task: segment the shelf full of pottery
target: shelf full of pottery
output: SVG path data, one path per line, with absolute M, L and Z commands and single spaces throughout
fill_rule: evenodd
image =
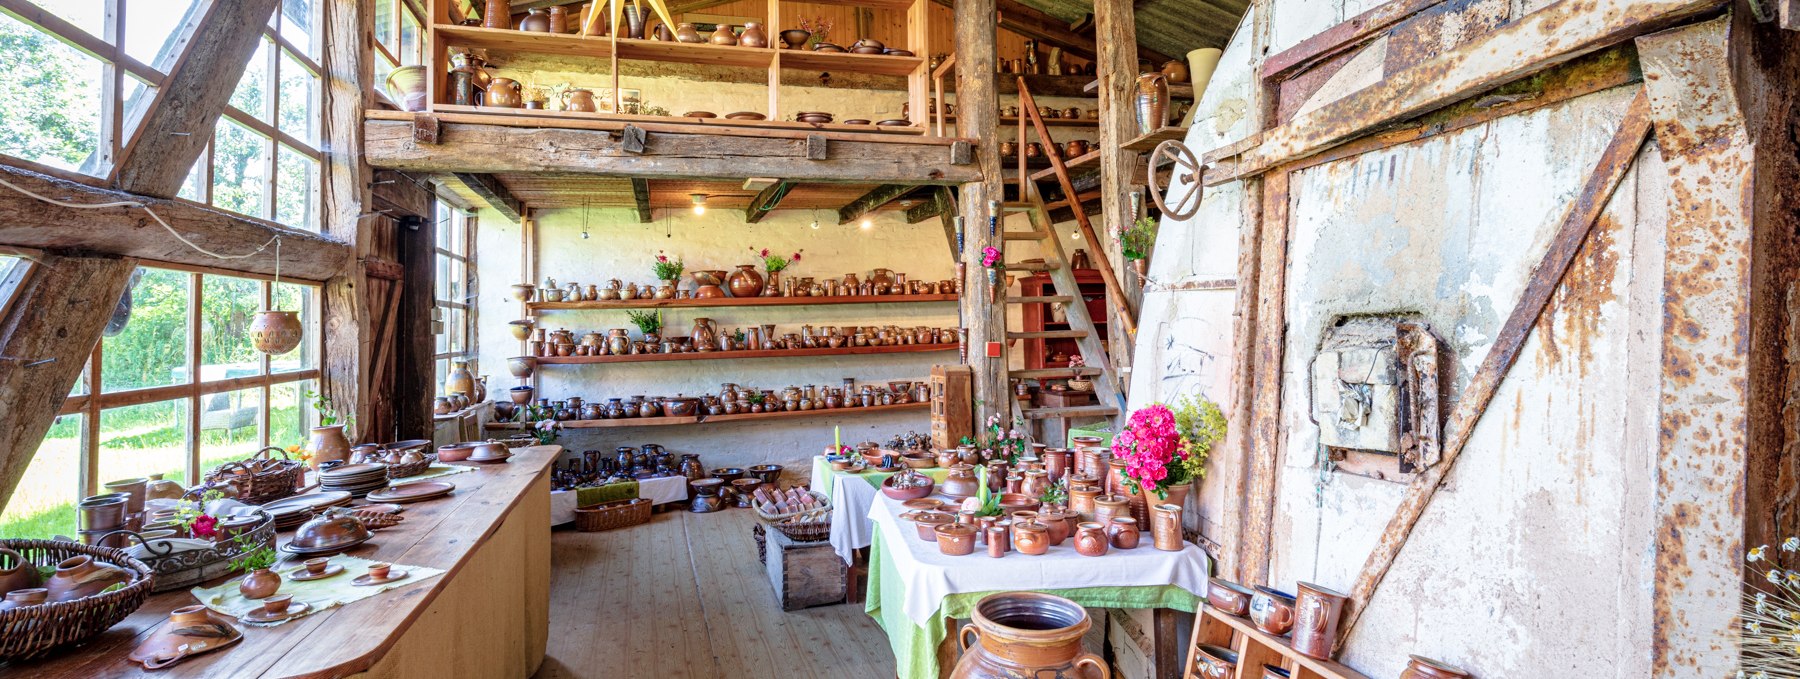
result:
M 581 309 L 617 309 L 675 307 L 815 305 L 955 301 L 960 286 L 953 280 L 925 281 L 908 278 L 906 273 L 878 267 L 863 275 L 851 272 L 835 278 L 782 277 L 780 268 L 765 276 L 755 270 L 755 265 L 740 265 L 729 276 L 724 270 L 699 270 L 687 272 L 693 281 L 693 289 L 680 287 L 680 268 L 659 270 L 660 274 L 672 270 L 676 273 L 651 284 L 624 283 L 615 278 L 603 284 L 572 282 L 562 285 L 550 277 L 541 288 L 528 283 L 512 285 L 512 298 L 524 302 L 529 311 Z
M 699 395 L 607 397 L 591 399 L 575 396 L 554 400 L 536 397 L 535 389 L 529 386 L 514 387 L 510 392 L 511 402 L 495 402 L 496 421 L 487 425 L 493 429 L 521 428 L 552 420 L 563 428 L 596 428 L 626 426 L 647 426 L 799 417 L 829 412 L 834 416 L 863 412 L 878 412 L 924 408 L 929 402 L 929 384 L 921 380 L 891 380 L 885 386 L 859 382 L 847 376 L 840 386 L 788 385 L 778 391 L 726 382 L 718 392 Z
M 530 321 L 517 321 L 511 326 L 518 335 L 520 327 L 529 333 L 528 355 L 508 359 L 508 367 L 513 377 L 530 378 L 538 365 L 548 365 L 883 354 L 956 350 L 961 336 L 956 328 L 881 326 L 824 326 L 802 325 L 797 331 L 783 332 L 775 323 L 724 331 L 710 318 L 695 318 L 688 336 L 663 335 L 662 310 L 635 310 L 628 313 L 640 333 L 634 338 L 626 327 L 578 334 L 568 329 L 547 330 L 530 326 Z

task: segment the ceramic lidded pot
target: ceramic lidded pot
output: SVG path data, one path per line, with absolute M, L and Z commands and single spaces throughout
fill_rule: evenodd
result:
M 1417 655 L 1411 655 L 1409 663 L 1398 679 L 1466 679 L 1472 676 L 1467 672 L 1443 662 Z
M 963 556 L 971 554 L 974 550 L 977 530 L 974 526 L 961 522 L 940 525 L 935 528 L 935 537 L 941 553 L 952 556 Z
M 65 560 L 58 564 L 54 573 L 46 584 L 47 600 L 51 602 L 71 601 L 96 594 L 115 584 L 125 584 L 132 581 L 133 575 L 130 571 L 108 564 L 96 561 L 91 556 L 79 555 Z
M 1000 679 L 1014 677 L 1095 677 L 1110 679 L 1110 669 L 1099 656 L 1083 651 L 1082 638 L 1092 624 L 1085 610 L 1073 601 L 1052 595 L 1028 592 L 1008 592 L 986 596 L 975 605 L 972 625 L 964 627 L 958 638 L 964 652 L 949 676 L 953 679 Z M 967 641 L 972 633 L 977 641 L 972 644 Z
M 1013 527 L 1012 544 L 1021 554 L 1034 555 L 1041 555 L 1046 554 L 1050 546 L 1049 535 L 1049 529 L 1042 524 L 1034 521 L 1020 521 L 1016 519 Z
M 1249 616 L 1258 629 L 1276 636 L 1286 635 L 1292 628 L 1295 620 L 1295 601 L 1292 595 L 1264 586 L 1257 586 L 1249 604 Z
M 1110 541 L 1103 525 L 1093 522 L 1085 522 L 1078 525 L 1075 536 L 1075 547 L 1077 552 L 1084 556 L 1102 556 L 1108 552 Z

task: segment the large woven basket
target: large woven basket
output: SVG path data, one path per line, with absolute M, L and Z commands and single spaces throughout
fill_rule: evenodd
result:
M 829 540 L 831 524 L 828 511 L 822 518 L 815 520 L 792 520 L 774 524 L 775 528 L 788 538 L 796 542 L 817 542 Z
M 575 509 L 575 521 L 577 530 L 584 532 L 594 532 L 610 530 L 648 523 L 652 514 L 652 502 L 646 498 L 634 498 L 629 500 L 610 502 Z
M 217 489 L 244 503 L 260 505 L 294 495 L 307 468 L 304 463 L 289 459 L 286 450 L 271 446 L 262 449 L 247 459 L 223 464 L 207 474 L 204 483 L 189 491 L 189 497 L 200 498 L 206 490 Z M 268 454 L 272 451 L 282 458 L 276 459 Z
M 140 608 L 150 595 L 153 584 L 152 569 L 143 562 L 127 555 L 124 550 L 93 546 L 65 541 L 18 539 L 0 540 L 0 546 L 16 551 L 34 566 L 52 567 L 71 557 L 85 555 L 136 572 L 136 578 L 121 589 L 64 602 L 54 602 L 0 611 L 0 662 L 12 662 L 37 657 L 60 646 L 85 640 L 110 628 Z
M 810 510 L 791 511 L 786 513 L 773 513 L 767 512 L 759 505 L 753 505 L 758 517 L 766 523 L 776 524 L 789 519 L 799 519 L 816 518 L 822 515 L 827 521 L 833 506 L 829 497 L 822 493 L 808 490 L 808 492 L 820 505 Z

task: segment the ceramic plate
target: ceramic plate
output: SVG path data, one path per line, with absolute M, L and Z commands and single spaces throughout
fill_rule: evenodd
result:
M 935 510 L 943 505 L 943 501 L 933 498 L 917 498 L 919 499 L 907 500 L 901 504 L 909 509 L 926 510 Z
M 371 501 L 387 503 L 405 503 L 425 500 L 443 496 L 448 494 L 455 489 L 454 484 L 440 481 L 422 481 L 398 486 L 371 493 L 368 497 Z
M 324 491 L 315 494 L 291 496 L 262 505 L 263 509 L 273 515 L 278 517 L 295 513 L 307 509 L 315 510 L 349 503 L 352 498 L 348 492 L 338 491 Z
M 362 539 L 351 543 L 328 548 L 310 549 L 296 546 L 291 542 L 282 544 L 279 549 L 284 552 L 298 556 L 308 558 L 320 556 L 329 556 L 344 553 L 368 541 L 368 539 Z
M 360 464 L 349 464 L 337 467 L 320 473 L 320 476 L 327 478 L 359 477 L 364 475 L 385 474 L 386 466 L 377 464 L 362 463 Z
M 401 570 L 390 570 L 388 578 L 382 579 L 374 579 L 371 574 L 365 574 L 357 577 L 352 582 L 353 586 L 373 586 L 385 584 L 404 579 L 408 577 L 408 572 Z
M 466 459 L 467 462 L 486 464 L 499 463 L 507 461 L 512 456 L 511 452 L 500 456 L 483 458 L 473 457 Z
M 339 564 L 329 564 L 324 571 L 316 575 L 311 574 L 304 566 L 289 572 L 289 578 L 295 581 L 306 581 L 317 580 L 331 577 L 340 574 L 344 572 L 344 567 Z
M 263 623 L 280 621 L 303 614 L 311 608 L 307 602 L 294 601 L 289 604 L 287 609 L 280 614 L 268 615 L 266 609 L 260 608 L 244 615 L 242 619 L 249 622 Z

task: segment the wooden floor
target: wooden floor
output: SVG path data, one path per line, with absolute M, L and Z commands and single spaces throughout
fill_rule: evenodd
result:
M 536 676 L 541 679 L 581 678 L 630 679 L 711 678 L 715 677 L 789 679 L 895 676 L 894 662 L 884 633 L 857 603 L 781 612 L 756 551 L 751 529 L 756 520 L 749 509 L 733 509 L 708 515 L 676 511 L 657 514 L 648 525 L 591 534 L 562 529 L 553 534 L 550 638 L 547 657 Z

